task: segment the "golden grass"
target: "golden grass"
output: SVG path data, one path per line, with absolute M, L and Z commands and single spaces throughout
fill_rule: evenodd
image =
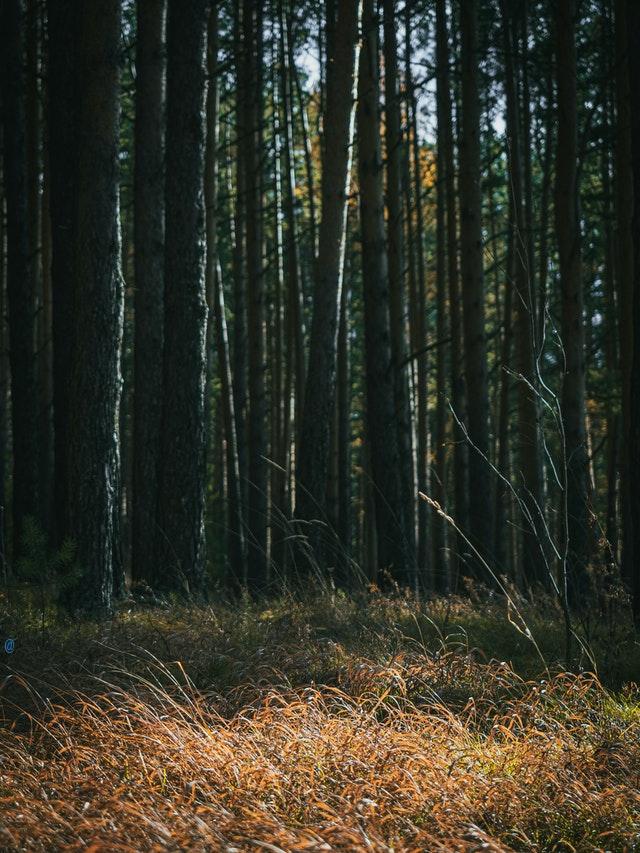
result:
M 375 851 L 633 850 L 640 842 L 640 697 L 631 686 L 623 693 L 610 693 L 594 676 L 559 673 L 547 680 L 522 679 L 509 665 L 484 660 L 462 647 L 455 650 L 419 648 L 392 628 L 383 636 L 377 614 L 371 634 L 362 633 L 365 616 L 349 638 L 336 611 L 336 640 L 326 636 L 331 622 L 290 601 L 288 613 L 255 609 L 243 628 L 236 612 L 237 673 L 230 627 L 193 649 L 195 639 L 213 631 L 223 614 L 184 612 L 174 619 L 159 613 L 120 617 L 121 644 L 145 629 L 149 645 L 165 649 L 164 660 L 139 650 L 127 658 L 109 635 L 109 658 L 96 656 L 90 672 L 66 660 L 67 687 L 54 690 L 64 673 L 48 674 L 41 660 L 22 660 L 28 677 L 9 672 L 0 691 L 5 724 L 0 730 L 0 849 L 122 851 L 172 850 Z M 91 631 L 103 638 L 105 626 L 86 626 L 56 640 L 87 652 Z M 209 675 L 202 654 L 220 655 L 224 646 L 228 655 L 220 678 L 215 660 Z M 371 606 L 398 613 L 405 605 L 377 602 Z M 321 672 L 327 676 L 324 686 L 312 680 Z M 182 649 L 180 665 L 168 653 Z M 20 715 L 15 705 L 28 706 L 29 713 Z

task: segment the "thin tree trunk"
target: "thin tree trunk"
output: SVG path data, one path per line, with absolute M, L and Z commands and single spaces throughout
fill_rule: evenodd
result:
M 280 38 L 279 50 L 280 56 L 282 104 L 284 136 L 284 211 L 286 226 L 286 243 L 285 247 L 288 302 L 289 357 L 295 366 L 295 433 L 297 446 L 302 420 L 302 412 L 306 374 L 304 342 L 304 322 L 302 297 L 301 274 L 298 249 L 298 232 L 295 213 L 295 167 L 293 151 L 294 132 L 292 115 L 290 49 L 288 40 L 289 20 L 285 15 L 283 1 L 279 0 Z M 312 186 L 308 189 L 312 194 Z
M 204 527 L 206 461 L 205 404 L 207 310 L 205 288 L 205 259 L 204 254 L 205 216 L 203 195 L 204 141 L 205 48 L 206 0 L 169 0 L 167 23 L 167 85 L 165 274 L 163 386 L 163 403 L 159 489 L 157 549 L 160 587 L 195 593 L 203 592 L 205 583 L 205 550 Z
M 416 490 L 413 478 L 411 416 L 409 396 L 409 374 L 407 361 L 405 305 L 405 270 L 404 229 L 401 185 L 403 147 L 401 120 L 396 29 L 399 23 L 396 0 L 384 0 L 385 139 L 387 172 L 386 177 L 386 198 L 388 219 L 387 236 L 391 337 L 391 350 L 395 413 L 399 458 L 400 496 L 403 506 L 402 511 L 406 521 L 405 532 L 409 554 L 415 550 L 415 526 L 412 520 L 415 513 Z
M 616 109 L 617 115 L 615 156 L 616 232 L 616 282 L 618 301 L 618 329 L 620 344 L 620 363 L 622 378 L 620 483 L 622 528 L 621 571 L 624 582 L 629 590 L 633 590 L 635 579 L 639 576 L 634 555 L 634 535 L 631 508 L 632 487 L 635 479 L 631 459 L 631 398 L 633 385 L 633 358 L 634 336 L 633 314 L 634 284 L 634 246 L 631 227 L 634 206 L 631 137 L 632 112 L 627 14 L 632 5 L 628 0 L 616 0 L 615 14 L 616 66 Z
M 519 375 L 517 445 L 518 470 L 517 485 L 526 516 L 520 521 L 523 573 L 526 584 L 548 584 L 542 545 L 544 529 L 539 401 L 537 395 L 538 384 L 535 364 L 536 318 L 533 277 L 529 274 L 532 267 L 527 223 L 526 178 L 525 156 L 521 144 L 521 127 L 514 57 L 514 51 L 517 41 L 514 16 L 506 1 L 501 2 L 505 56 L 505 84 L 507 107 L 507 135 L 510 195 L 512 202 L 515 275 L 514 279 L 516 322 L 515 332 L 517 367 Z
M 378 75 L 379 64 L 376 20 L 373 0 L 365 0 L 363 8 L 363 47 L 360 55 L 358 109 L 358 167 L 362 248 L 367 412 L 366 427 L 371 449 L 372 474 L 376 512 L 377 548 L 380 572 L 388 572 L 398 581 L 408 584 L 413 578 L 411 555 L 407 540 L 407 522 L 401 490 L 401 466 L 395 422 L 396 416 L 390 322 L 390 300 L 388 270 L 385 242 L 382 161 L 378 107 L 379 94 Z
M 9 347 L 11 378 L 13 455 L 13 553 L 14 560 L 24 548 L 23 534 L 26 519 L 37 520 L 39 516 L 38 485 L 38 404 L 34 349 L 35 336 L 34 285 L 34 260 L 29 252 L 33 247 L 30 228 L 33 224 L 28 205 L 28 161 L 25 140 L 25 79 L 23 61 L 24 35 L 24 9 L 21 0 L 5 0 L 2 7 L 1 33 L 3 43 L 1 73 L 3 110 L 4 186 L 7 222 L 7 297 L 9 320 Z
M 244 146 L 246 191 L 246 242 L 248 295 L 247 304 L 249 372 L 248 384 L 249 396 L 248 437 L 248 557 L 247 580 L 253 590 L 263 589 L 267 581 L 268 474 L 267 467 L 268 452 L 265 329 L 262 211 L 261 153 L 262 96 L 260 91 L 262 58 L 261 11 L 255 0 L 244 0 L 243 11 L 244 83 L 244 118 L 246 137 Z
M 588 465 L 585 428 L 585 368 L 581 247 L 577 161 L 577 114 L 575 29 L 576 25 L 576 0 L 560 0 L 556 5 L 556 59 L 558 96 L 555 210 L 562 298 L 562 315 L 561 330 L 564 359 L 564 372 L 562 392 L 562 411 L 565 453 L 565 522 L 566 574 L 563 579 L 569 600 L 576 606 L 583 606 L 587 592 L 588 528 L 587 489 Z
M 209 315 L 215 346 L 217 366 L 221 388 L 221 410 L 226 452 L 227 494 L 228 515 L 227 530 L 227 548 L 232 580 L 236 586 L 245 585 L 246 578 L 245 544 L 235 411 L 223 283 L 218 254 L 217 238 L 219 102 L 219 86 L 217 77 L 218 49 L 218 24 L 219 8 L 216 2 L 209 11 L 208 38 L 208 68 L 209 84 L 207 96 L 207 130 L 205 162 L 206 252 L 206 287 Z
M 338 0 L 335 51 L 327 85 L 327 104 L 325 120 L 325 143 L 332 156 L 325 158 L 322 185 L 322 217 L 319 232 L 319 245 L 314 288 L 313 310 L 299 458 L 297 469 L 296 514 L 299 519 L 308 521 L 322 516 L 327 483 L 331 419 L 334 405 L 339 307 L 341 297 L 348 183 L 353 133 L 353 104 L 357 62 L 360 3 L 352 0 Z
M 462 125 L 459 137 L 460 156 L 461 260 L 466 382 L 468 405 L 468 429 L 471 446 L 469 452 L 469 530 L 473 543 L 490 563 L 493 549 L 493 520 L 491 492 L 491 472 L 487 459 L 489 448 L 489 413 L 483 265 L 483 244 L 481 215 L 479 95 L 478 91 L 477 0 L 466 0 L 461 6 Z
M 50 204 L 52 252 L 51 265 L 52 287 L 54 455 L 54 504 L 56 541 L 59 545 L 66 535 L 69 475 L 69 407 L 71 360 L 77 328 L 73 300 L 73 283 L 75 275 L 73 235 L 75 227 L 77 185 L 78 109 L 80 80 L 76 72 L 76 54 L 79 44 L 79 23 L 82 4 L 77 0 L 47 0 L 48 33 L 48 106 L 47 113 L 50 171 Z
M 409 136 L 413 165 L 413 171 L 415 218 L 414 246 L 416 265 L 415 296 L 412 300 L 410 318 L 414 330 L 412 344 L 417 355 L 416 360 L 415 394 L 416 402 L 416 477 L 419 490 L 430 492 L 428 403 L 428 359 L 426 351 L 426 276 L 424 250 L 425 231 L 422 198 L 422 184 L 420 148 L 418 136 L 417 105 L 411 66 L 411 22 L 410 7 L 405 5 L 405 72 L 407 91 Z M 427 503 L 419 500 L 417 510 L 417 567 L 423 583 L 428 583 L 429 571 L 429 516 Z
M 628 63 L 631 100 L 630 119 L 631 137 L 630 152 L 631 156 L 633 197 L 632 235 L 635 239 L 633 244 L 632 313 L 632 352 L 630 376 L 636 378 L 631 381 L 629 408 L 629 433 L 625 434 L 629 449 L 630 470 L 634 478 L 629 484 L 631 540 L 632 554 L 640 555 L 640 486 L 637 475 L 640 468 L 640 390 L 637 378 L 640 373 L 640 281 L 640 186 L 640 111 L 637 82 L 640 77 L 640 7 L 629 0 L 626 11 L 626 21 L 628 36 Z M 640 626 L 640 567 L 636 558 L 630 583 L 634 619 L 636 627 Z M 629 292 L 625 289 L 625 299 Z
M 5 584 L 8 579 L 7 544 L 7 522 L 6 511 L 7 489 L 7 468 L 9 448 L 9 432 L 10 410 L 9 389 L 10 381 L 8 351 L 8 330 L 6 322 L 6 310 L 7 296 L 6 289 L 5 212 L 4 186 L 1 181 L 0 202 L 0 577 Z M 3 170 L 0 164 L 0 177 Z
M 462 325 L 459 274 L 454 149 L 452 118 L 452 109 L 448 63 L 449 52 L 445 0 L 437 0 L 436 8 L 437 22 L 437 32 L 436 37 L 447 60 L 441 68 L 441 85 L 439 92 L 442 103 L 438 115 L 438 146 L 442 153 L 442 168 L 439 174 L 444 185 L 446 198 L 447 275 L 451 341 L 450 352 L 450 404 L 454 414 L 452 427 L 454 496 L 453 513 L 458 527 L 462 530 L 468 530 L 468 450 L 460 424 L 466 421 L 466 408 L 462 353 Z M 450 569 L 452 588 L 457 589 L 457 581 L 461 571 L 466 571 L 459 560 L 465 547 L 461 537 L 456 537 L 455 547 L 452 552 Z

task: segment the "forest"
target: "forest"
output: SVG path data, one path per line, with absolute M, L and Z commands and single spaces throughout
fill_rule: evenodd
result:
M 640 135 L 640 1 L 623 0 L 0 0 L 0 850 L 541 851 L 630 851 L 640 844 L 640 384 Z

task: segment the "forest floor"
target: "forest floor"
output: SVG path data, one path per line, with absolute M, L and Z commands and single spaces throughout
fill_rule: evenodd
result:
M 0 661 L 0 850 L 144 851 L 148 850 L 389 851 L 546 851 L 633 850 L 640 846 L 640 693 L 632 681 L 640 681 L 640 655 L 632 632 L 615 616 L 592 618 L 580 627 L 590 649 L 581 651 L 570 673 L 562 670 L 564 632 L 559 611 L 549 602 L 518 612 L 490 596 L 425 603 L 400 594 L 389 598 L 373 591 L 354 597 L 319 595 L 205 608 L 124 606 L 109 622 L 66 622 L 0 601 L 0 630 L 16 639 L 15 652 Z

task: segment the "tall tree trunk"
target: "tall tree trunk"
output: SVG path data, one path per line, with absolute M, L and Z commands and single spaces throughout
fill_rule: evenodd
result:
M 401 462 L 399 455 L 394 388 L 394 376 L 391 343 L 389 276 L 385 243 L 383 182 L 378 105 L 379 101 L 377 23 L 373 0 L 365 0 L 363 8 L 363 45 L 360 57 L 358 107 L 358 168 L 362 249 L 367 410 L 366 429 L 371 448 L 371 460 L 376 512 L 377 546 L 380 571 L 388 571 L 396 580 L 407 583 L 412 579 L 412 560 L 407 538 L 407 522 L 401 488 Z
M 7 223 L 7 296 L 9 320 L 9 346 L 11 381 L 13 451 L 13 558 L 20 554 L 24 546 L 23 533 L 26 519 L 38 520 L 39 516 L 38 487 L 38 404 L 34 348 L 35 335 L 34 286 L 34 259 L 29 255 L 32 245 L 27 197 L 27 151 L 25 141 L 25 82 L 23 52 L 24 44 L 24 9 L 21 0 L 4 0 L 1 8 L 2 56 L 1 74 L 3 121 L 3 173 Z
M 532 267 L 527 216 L 525 155 L 521 145 L 521 125 L 514 55 L 517 44 L 515 15 L 505 0 L 501 2 L 505 57 L 505 84 L 507 107 L 507 137 L 510 192 L 512 196 L 511 210 L 513 214 L 514 241 L 516 326 L 515 333 L 518 376 L 518 484 L 525 515 L 520 524 L 524 580 L 528 584 L 548 584 L 543 548 L 544 529 L 539 401 L 537 395 L 538 382 L 535 363 L 536 319 L 533 277 L 529 274 Z
M 454 491 L 453 514 L 460 530 L 468 530 L 468 481 L 467 476 L 468 450 L 460 423 L 464 423 L 466 418 L 462 349 L 462 325 L 459 276 L 454 147 L 449 67 L 449 51 L 445 0 L 437 0 L 436 9 L 437 42 L 439 46 L 440 56 L 444 55 L 447 61 L 440 66 L 438 95 L 441 102 L 438 114 L 438 149 L 442 154 L 438 175 L 444 186 L 446 198 L 447 276 L 450 323 L 450 404 L 454 414 L 452 427 L 453 445 L 453 469 Z M 462 568 L 460 557 L 465 547 L 461 537 L 457 537 L 452 552 L 450 571 L 452 587 L 457 588 L 457 580 Z
M 261 146 L 262 134 L 262 96 L 261 92 L 262 56 L 261 10 L 256 0 L 243 0 L 244 93 L 244 120 L 246 139 L 244 144 L 246 192 L 246 244 L 248 293 L 247 304 L 249 371 L 248 466 L 248 552 L 247 581 L 253 590 L 263 589 L 267 581 L 268 476 L 267 465 L 268 448 L 267 427 L 267 409 L 264 286 L 262 216 Z
M 331 420 L 334 406 L 339 306 L 341 297 L 348 183 L 353 133 L 354 83 L 356 76 L 360 3 L 353 0 L 338 0 L 335 47 L 327 83 L 327 105 L 324 120 L 326 150 L 331 153 L 323 162 L 322 193 L 322 217 L 319 232 L 319 246 L 316 264 L 311 332 L 300 444 L 299 464 L 297 468 L 296 514 L 299 519 L 308 521 L 322 516 L 327 484 Z
M 9 407 L 10 403 L 9 396 L 10 375 L 8 353 L 8 330 L 6 322 L 6 262 L 5 239 L 5 210 L 4 187 L 0 184 L 2 188 L 0 192 L 0 577 L 5 584 L 8 579 L 7 546 L 7 524 L 6 511 L 7 489 L 7 467 L 9 446 L 9 422 L 10 416 Z
M 152 581 L 154 573 L 154 554 L 162 409 L 162 381 L 164 265 L 164 34 L 166 0 L 138 0 L 136 56 L 134 210 L 134 273 L 135 277 L 134 308 L 135 337 L 134 341 L 133 482 L 132 523 L 132 578 Z
M 240 479 L 243 513 L 246 517 L 248 486 L 247 431 L 247 396 L 248 372 L 246 261 L 246 209 L 245 148 L 247 137 L 243 105 L 246 86 L 245 81 L 242 40 L 242 0 L 234 0 L 233 42 L 236 83 L 235 108 L 236 116 L 235 160 L 236 174 L 234 221 L 233 268 L 233 312 L 234 316 L 233 331 L 232 369 Z
M 436 238 L 437 340 L 443 342 L 446 335 L 447 321 L 447 196 L 446 117 L 448 90 L 448 70 L 449 56 L 446 26 L 446 0 L 438 0 L 436 7 L 436 55 L 437 77 L 436 81 L 437 121 L 437 191 Z M 436 380 L 437 397 L 434 441 L 435 447 L 435 472 L 433 496 L 444 509 L 446 505 L 447 482 L 446 463 L 446 369 L 444 344 L 440 343 L 437 353 Z M 432 528 L 435 590 L 448 593 L 450 581 L 446 556 L 447 531 L 443 519 L 434 517 Z
M 477 0 L 465 0 L 460 9 L 462 84 L 462 125 L 459 137 L 460 153 L 461 259 L 466 381 L 468 404 L 468 429 L 471 446 L 469 452 L 469 530 L 473 543 L 490 563 L 493 549 L 493 527 L 491 489 L 491 471 L 486 458 L 489 450 L 489 414 L 483 264 L 483 244 L 481 216 L 479 95 L 478 91 Z
M 640 465 L 640 390 L 637 378 L 640 373 L 640 240 L 640 145 L 640 109 L 637 82 L 640 77 L 640 7 L 629 0 L 626 11 L 626 20 L 628 36 L 628 61 L 631 102 L 630 118 L 631 140 L 630 150 L 633 180 L 633 203 L 632 234 L 635 238 L 633 246 L 632 310 L 632 352 L 630 376 L 636 379 L 631 382 L 629 406 L 629 431 L 625 436 L 630 452 L 630 469 L 635 475 L 629 486 L 631 539 L 631 549 L 636 558 L 630 585 L 631 590 L 634 619 L 636 626 L 640 626 L 640 569 L 636 556 L 640 554 L 640 486 L 637 475 Z
M 415 212 L 414 248 L 415 254 L 415 290 L 410 306 L 410 322 L 413 329 L 412 338 L 416 361 L 415 380 L 416 434 L 416 477 L 419 489 L 430 492 L 428 401 L 428 358 L 426 348 L 426 333 L 427 311 L 426 300 L 425 233 L 422 197 L 423 187 L 418 126 L 418 109 L 411 64 L 411 15 L 409 5 L 405 5 L 405 72 L 407 92 L 408 132 L 413 168 L 413 201 Z M 429 575 L 429 540 L 428 536 L 429 520 L 428 505 L 420 500 L 417 507 L 417 568 L 424 581 Z
M 337 486 L 338 506 L 337 533 L 340 550 L 338 558 L 338 582 L 343 586 L 349 584 L 352 580 L 349 570 L 351 557 L 351 427 L 350 343 L 349 336 L 350 319 L 350 289 L 348 282 L 343 284 L 338 337 L 337 390 Z
M 227 525 L 228 557 L 233 581 L 237 587 L 246 583 L 245 545 L 235 411 L 223 283 L 217 248 L 218 162 L 219 107 L 218 61 L 218 26 L 219 6 L 214 2 L 209 13 L 208 38 L 208 66 L 209 86 L 207 96 L 207 128 L 205 174 L 206 238 L 206 286 L 209 314 L 209 322 L 213 328 L 221 393 L 221 404 L 226 450 L 228 521 Z
M 69 438 L 71 358 L 77 326 L 73 305 L 74 257 L 73 236 L 76 216 L 79 88 L 81 82 L 76 72 L 76 54 L 79 44 L 79 23 L 82 4 L 77 0 L 47 0 L 48 31 L 48 138 L 51 181 L 50 187 L 52 307 L 54 448 L 54 504 L 56 540 L 59 545 L 66 534 L 69 475 Z
M 304 342 L 304 318 L 303 314 L 301 274 L 298 249 L 298 232 L 295 211 L 295 168 L 293 146 L 294 140 L 291 89 L 290 46 L 288 41 L 289 19 L 285 14 L 283 1 L 279 0 L 280 38 L 279 48 L 280 52 L 281 83 L 284 138 L 284 211 L 286 227 L 286 238 L 285 245 L 288 313 L 289 319 L 287 326 L 289 338 L 288 348 L 289 358 L 295 367 L 295 434 L 297 447 L 301 427 L 306 373 Z
M 205 583 L 204 509 L 205 505 L 205 400 L 207 311 L 205 294 L 204 253 L 205 222 L 203 192 L 204 147 L 205 41 L 207 0 L 169 0 L 167 24 L 167 85 L 165 275 L 163 385 L 163 402 L 157 543 L 159 586 L 198 593 L 203 591 Z
M 386 199 L 388 219 L 387 236 L 392 372 L 393 376 L 395 416 L 399 458 L 400 496 L 405 521 L 406 545 L 410 553 L 415 550 L 415 527 L 412 520 L 415 513 L 416 491 L 413 475 L 411 416 L 409 396 L 409 376 L 407 358 L 405 304 L 404 230 L 401 181 L 402 175 L 403 140 L 402 141 L 396 29 L 399 24 L 396 0 L 384 0 L 385 137 L 387 173 L 386 178 Z
M 629 590 L 634 589 L 634 579 L 639 575 L 634 556 L 634 537 L 631 510 L 631 499 L 634 477 L 631 460 L 631 397 L 633 385 L 633 374 L 632 370 L 634 339 L 633 310 L 634 290 L 634 247 L 631 226 L 634 206 L 631 136 L 632 107 L 629 62 L 629 34 L 627 28 L 627 13 L 633 4 L 625 0 L 616 0 L 615 14 L 616 66 L 616 110 L 617 114 L 615 159 L 616 224 L 617 228 L 616 279 L 618 302 L 618 325 L 620 345 L 620 363 L 622 378 L 621 428 L 622 432 L 620 470 L 622 533 L 621 570 L 624 582 Z
M 77 73 L 81 88 L 77 164 L 77 220 L 73 235 L 74 257 L 73 313 L 76 326 L 69 381 L 68 464 L 68 497 L 67 534 L 77 545 L 76 560 L 82 574 L 70 598 L 82 607 L 106 609 L 110 608 L 115 571 L 119 564 L 119 453 L 118 422 L 121 385 L 120 360 L 123 314 L 123 293 L 121 272 L 118 179 L 119 128 L 119 76 L 121 5 L 119 0 L 106 0 L 97 6 L 81 6 Z
M 576 0 L 560 0 L 556 5 L 556 56 L 558 100 L 555 207 L 562 299 L 562 316 L 561 329 L 564 358 L 564 372 L 562 392 L 562 412 L 565 448 L 565 491 L 566 576 L 563 580 L 569 598 L 574 605 L 582 605 L 587 591 L 586 567 L 588 558 L 587 463 L 585 424 L 585 368 L 581 247 L 577 161 L 576 29 Z

